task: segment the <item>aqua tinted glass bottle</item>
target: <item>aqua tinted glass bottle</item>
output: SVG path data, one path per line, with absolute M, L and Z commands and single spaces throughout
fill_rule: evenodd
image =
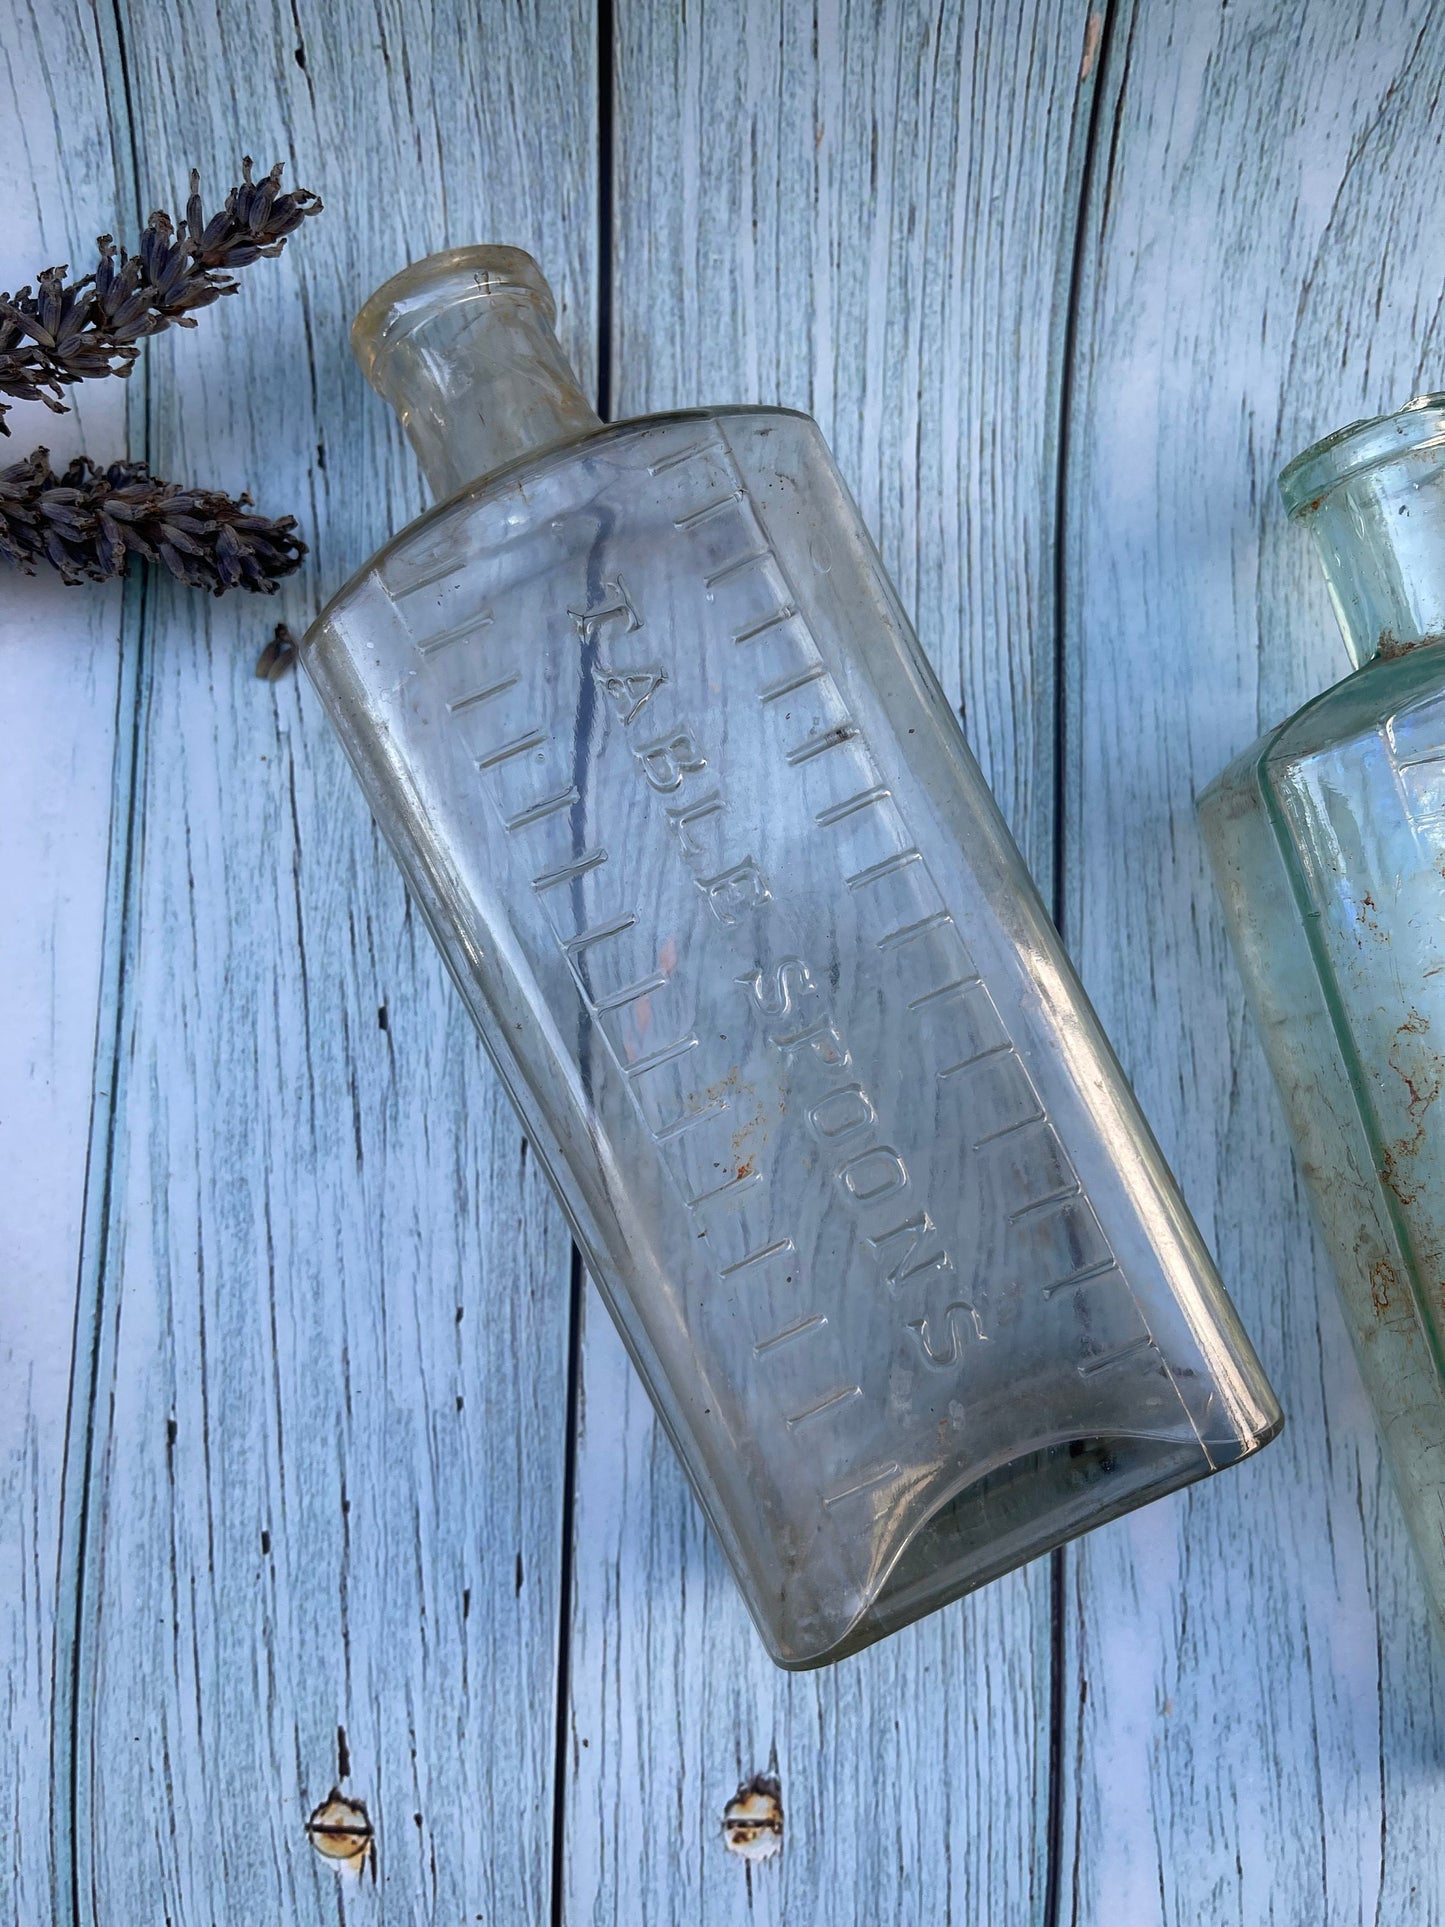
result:
M 1355 671 L 1262 739 L 1217 780 L 1200 800 L 1203 826 L 1238 956 L 1331 1257 L 1354 1345 L 1438 1620 L 1445 1628 L 1445 1353 L 1445 1085 L 1445 396 L 1424 396 L 1394 415 L 1349 426 L 1298 456 L 1280 478 L 1288 510 L 1313 533 Z
M 440 505 L 393 539 L 334 600 L 306 638 L 302 657 L 495 1061 L 775 1659 L 797 1667 L 837 1658 L 1093 1524 L 1243 1457 L 1277 1429 L 1277 1407 L 814 423 L 783 409 L 727 408 L 601 425 L 554 341 L 552 299 L 534 262 L 515 250 L 479 247 L 424 260 L 378 291 L 352 336 L 369 381 L 396 407 Z

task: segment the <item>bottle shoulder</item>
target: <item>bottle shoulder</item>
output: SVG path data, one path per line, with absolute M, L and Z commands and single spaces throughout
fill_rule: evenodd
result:
M 1267 737 L 1266 761 L 1273 771 L 1344 751 L 1353 745 L 1406 731 L 1414 738 L 1433 735 L 1445 750 L 1445 644 L 1422 645 L 1394 658 L 1375 657 L 1304 705 Z
M 639 506 L 668 492 L 657 486 L 701 448 L 722 441 L 743 457 L 766 451 L 769 470 L 790 475 L 801 485 L 807 473 L 832 464 L 826 443 L 814 419 L 798 410 L 758 405 L 680 410 L 625 419 L 545 449 L 480 478 L 425 511 L 390 537 L 331 599 L 313 626 L 313 634 L 380 583 L 427 573 L 434 566 L 445 574 L 469 551 L 494 553 L 605 502 L 608 519 L 630 502 Z
M 1291 773 L 1384 740 L 1394 751 L 1406 743 L 1445 751 L 1445 643 L 1420 646 L 1392 659 L 1377 657 L 1314 697 L 1259 738 L 1209 785 L 1199 800 L 1206 813 L 1225 804 L 1232 793 L 1257 791 L 1261 784 L 1287 782 Z

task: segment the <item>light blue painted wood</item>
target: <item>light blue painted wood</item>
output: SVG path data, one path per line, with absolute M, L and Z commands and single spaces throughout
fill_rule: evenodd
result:
M 0 1816 L 0 1919 L 13 1927 L 49 1920 L 60 1867 L 51 1853 L 52 1717 L 58 1700 L 63 1724 L 67 1677 L 56 1673 L 55 1634 L 70 1597 L 60 1554 L 61 1497 L 97 1031 L 117 708 L 131 686 L 121 669 L 119 590 L 69 590 L 53 578 L 26 579 L 0 567 L 0 713 L 7 723 L 0 772 L 0 1167 Z M 12 292 L 54 261 L 91 259 L 95 233 L 112 220 L 117 190 L 101 66 L 88 9 L 63 3 L 33 13 L 7 10 L 0 19 L 0 285 Z M 123 453 L 127 391 L 111 382 L 75 395 L 75 413 L 57 417 L 38 403 L 15 405 L 0 467 L 44 441 L 60 466 L 82 445 Z
M 410 460 L 349 359 L 345 326 L 375 282 L 426 249 L 499 232 L 553 259 L 584 368 L 592 339 L 595 127 L 591 37 L 568 10 L 496 21 L 483 36 L 468 15 L 333 14 L 260 5 L 209 18 L 147 4 L 119 16 L 143 203 L 175 205 L 191 161 L 223 192 L 242 151 L 284 156 L 330 205 L 279 261 L 255 264 L 238 296 L 149 348 L 149 452 L 159 473 L 253 492 L 266 508 L 297 510 L 315 544 L 307 570 L 274 604 L 205 601 L 153 580 L 144 595 L 137 786 L 107 1213 L 90 1247 L 103 1341 L 90 1410 L 77 1409 L 87 1531 L 60 1583 L 80 1590 L 75 1812 L 59 1821 L 75 1841 L 81 1919 L 320 1920 L 362 1903 L 390 1919 L 539 1918 L 548 1908 L 570 1249 L 557 1216 L 320 718 L 299 682 L 267 688 L 251 668 L 278 614 L 296 625 L 422 499 Z M 366 1805 L 377 1832 L 377 1887 L 349 1893 L 307 1840 L 304 1823 L 335 1782 Z M 92 226 L 113 222 L 111 189 Z
M 1078 342 L 1068 494 L 1068 931 L 1085 977 L 1279 1388 L 1291 1424 L 1258 1462 L 1082 1541 L 1070 1584 L 1065 1919 L 1140 1923 L 1429 1923 L 1445 1917 L 1440 1810 L 1445 1683 L 1338 1315 L 1214 903 L 1191 798 L 1233 754 L 1348 667 L 1304 538 L 1286 528 L 1273 477 L 1286 458 L 1322 433 L 1441 384 L 1445 245 L 1435 213 L 1445 20 L 1424 3 L 1291 8 L 1258 1 L 1225 9 L 1141 6 L 1113 27 Z
M 1088 26 L 1085 6 L 824 8 L 816 15 L 744 1 L 694 12 L 625 4 L 619 9 L 616 395 L 619 413 L 716 401 L 778 401 L 817 413 L 950 695 L 966 697 L 972 738 L 1047 889 L 1053 848 L 1053 432 L 1058 408 L 1057 298 L 1070 274 Z M 589 1299 L 578 1474 L 566 1833 L 567 1919 L 578 1922 L 786 1920 L 1019 1921 L 1043 1918 L 1047 1860 L 1050 1585 L 1045 1563 L 822 1674 L 785 1677 L 769 1668 L 611 1330 Z M 722 1843 L 721 1813 L 742 1778 L 772 1768 L 781 1777 L 786 1841 L 781 1859 L 750 1869 Z
M 545 1919 L 549 1911 L 567 1351 L 567 1239 L 304 689 L 255 683 L 250 665 L 278 612 L 296 622 L 423 499 L 410 456 L 347 360 L 343 328 L 360 295 L 401 260 L 447 241 L 500 238 L 533 247 L 563 298 L 563 334 L 585 376 L 596 350 L 596 16 L 579 3 L 507 11 L 385 0 L 361 12 L 228 0 L 211 16 L 131 3 L 119 11 L 142 180 L 116 178 L 130 142 L 86 12 L 6 19 L 0 256 L 17 281 L 138 201 L 173 200 L 193 159 L 219 190 L 240 146 L 290 156 L 330 209 L 191 334 L 153 343 L 130 410 L 162 471 L 241 488 L 304 516 L 316 553 L 278 608 L 151 587 L 129 604 L 142 659 L 136 834 L 106 820 L 116 741 L 118 598 L 5 579 L 0 671 L 14 738 L 0 798 L 24 915 L 1 933 L 5 1303 L 0 1328 L 0 1803 L 15 1842 L 0 1920 L 49 1919 L 52 1646 L 78 1596 L 81 1666 L 74 1816 L 83 1920 Z M 756 397 L 818 412 L 1038 874 L 1052 870 L 1055 418 L 1091 86 L 1106 55 L 1074 342 L 1067 536 L 1066 933 L 1289 1405 L 1294 1426 L 1258 1463 L 1095 1535 L 1068 1554 L 1060 1919 L 1088 1927 L 1435 1922 L 1445 1911 L 1437 1799 L 1444 1686 L 1349 1361 L 1203 873 L 1191 795 L 1253 733 L 1335 673 L 1327 610 L 1269 494 L 1278 462 L 1311 435 L 1439 381 L 1442 243 L 1431 189 L 1443 28 L 1422 0 L 1289 11 L 1268 0 L 1204 11 L 1168 0 L 1105 18 L 1082 5 L 663 9 L 628 0 L 617 8 L 615 399 L 621 409 Z M 564 1764 L 563 1915 L 573 1921 L 1045 1921 L 1050 1641 L 1048 1571 L 1036 1567 L 827 1674 L 787 1679 L 767 1666 L 614 1336 L 589 1307 L 582 1363 Z M 61 1553 L 60 1489 L 76 1273 L 99 1284 L 103 1346 L 86 1542 Z M 378 1885 L 348 1883 L 306 1844 L 303 1821 L 342 1770 L 378 1825 Z M 721 1808 L 742 1776 L 773 1765 L 783 1781 L 784 1857 L 749 1871 L 721 1846 Z M 82 391 L 79 423 L 17 422 L 14 448 L 118 445 L 128 396 L 117 382 Z M 89 1114 L 103 960 L 120 964 L 121 1080 Z M 116 1103 L 108 1217 L 80 1238 L 87 1143 L 106 1145 Z M 106 861 L 136 858 L 106 938 Z

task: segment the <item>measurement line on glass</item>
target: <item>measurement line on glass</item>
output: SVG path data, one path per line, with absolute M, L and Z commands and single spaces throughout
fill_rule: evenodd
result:
M 504 677 L 495 683 L 447 703 L 448 711 L 455 716 L 504 694 L 520 682 L 520 673 L 514 672 Z
M 1041 1198 L 1032 1201 L 1009 1214 L 1007 1222 L 1012 1226 L 1047 1208 L 1083 1195 L 1082 1183 L 1075 1179 L 1067 1185 Z
M 513 758 L 545 747 L 551 739 L 545 730 L 535 729 L 502 745 L 477 760 L 477 767 L 485 772 Z
M 889 1461 L 862 1479 L 824 1496 L 823 1505 L 828 1507 L 876 1488 L 893 1480 L 899 1476 L 902 1468 L 897 1461 Z
M 712 436 L 703 441 L 671 454 L 648 466 L 648 473 L 654 477 L 690 461 L 703 454 L 721 450 L 724 446 L 720 436 Z
M 727 1278 L 773 1258 L 795 1252 L 796 1248 L 791 1237 L 786 1237 L 749 1253 L 741 1259 L 721 1268 L 718 1276 Z
M 755 1343 L 753 1348 L 755 1355 L 760 1357 L 796 1339 L 827 1326 L 826 1314 L 813 1314 Z
M 882 786 L 877 786 L 855 795 L 816 813 L 814 820 L 819 827 L 832 827 L 861 810 L 891 800 L 891 790 Z
M 794 619 L 798 613 L 796 607 L 790 604 L 780 605 L 776 611 L 746 628 L 733 634 L 731 639 L 736 646 L 750 643 L 769 631 Z
M 696 1034 L 692 1033 L 624 1066 L 627 1077 L 634 1079 L 643 1074 L 680 1058 L 699 1046 L 699 1040 Z
M 907 1009 L 917 1010 L 949 997 L 962 994 L 977 988 L 983 981 L 981 975 L 975 973 L 951 981 L 932 990 L 921 993 L 908 1001 Z M 937 1074 L 942 1077 L 975 1061 L 972 1057 Z M 1001 1051 L 1012 1050 L 1012 1045 L 1006 1042 L 996 1048 Z M 993 1053 L 985 1052 L 978 1055 L 987 1055 Z
M 562 885 L 576 881 L 608 861 L 608 852 L 601 847 L 586 852 L 574 862 L 550 871 L 541 872 L 532 879 L 532 889 L 539 894 Z
M 680 531 L 690 530 L 746 500 L 746 491 L 739 485 L 722 497 L 682 517 L 674 518 L 674 527 Z
M 889 950 L 902 947 L 937 929 L 953 926 L 954 920 L 950 912 L 945 909 L 933 913 L 908 925 L 901 926 L 877 939 L 877 947 L 881 950 Z
M 1155 1349 L 1153 1338 L 1147 1333 L 1111 1351 L 1080 1362 L 1076 1368 L 1078 1375 L 1085 1378 L 1090 1377 L 1146 1349 Z
M 620 914 L 603 923 L 592 926 L 562 941 L 562 948 L 574 958 L 590 947 L 619 935 L 636 926 L 639 914 L 634 911 Z
M 758 701 L 762 704 L 770 704 L 795 693 L 812 683 L 828 676 L 826 664 L 820 661 L 796 673 L 764 686 L 758 693 Z
M 703 578 L 706 589 L 711 590 L 761 564 L 773 561 L 774 557 L 770 546 L 746 553 L 725 564 Z
M 860 736 L 860 732 L 856 724 L 847 719 L 813 733 L 785 753 L 789 766 L 797 767 Z
M 1066 1291 L 1073 1290 L 1098 1281 L 1112 1274 L 1118 1274 L 1117 1260 L 1110 1257 L 1044 1287 L 1040 1295 L 1047 1301 Z
M 861 1387 L 854 1385 L 838 1388 L 814 1404 L 787 1418 L 786 1423 L 792 1429 L 814 1420 L 845 1403 L 862 1396 Z
M 505 830 L 512 833 L 531 827 L 559 812 L 580 803 L 581 797 L 576 785 L 568 785 L 565 789 L 551 794 L 528 806 L 503 820 Z
M 448 628 L 429 635 L 415 644 L 418 652 L 425 659 L 429 659 L 457 642 L 472 638 L 482 630 L 492 625 L 494 619 L 490 611 L 472 613 Z

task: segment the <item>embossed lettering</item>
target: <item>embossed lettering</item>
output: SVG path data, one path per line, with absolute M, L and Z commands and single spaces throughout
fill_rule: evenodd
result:
M 706 758 L 700 750 L 690 727 L 686 726 L 670 734 L 661 736 L 635 749 L 634 754 L 650 787 L 659 793 L 672 793 L 680 787 L 685 774 L 699 771 L 706 766 Z
M 568 610 L 580 640 L 587 644 L 594 642 L 603 626 L 609 622 L 622 621 L 627 634 L 642 627 L 642 619 L 631 599 L 622 578 L 619 574 L 616 578 L 604 580 L 603 587 L 605 592 L 616 599 L 611 603 L 594 609 Z
M 696 879 L 708 899 L 709 906 L 722 924 L 733 927 L 750 910 L 758 907 L 770 900 L 771 893 L 757 862 L 751 856 L 716 877 Z
M 965 1317 L 970 1321 L 974 1338 L 980 1342 L 987 1342 L 979 1317 L 972 1304 L 964 1300 L 958 1300 L 949 1304 L 941 1314 L 942 1336 L 947 1338 L 947 1351 L 935 1348 L 931 1318 L 909 1321 L 908 1328 L 916 1337 L 926 1361 L 935 1367 L 950 1368 L 958 1364 L 968 1338 L 961 1323 Z
M 880 1252 L 899 1239 L 907 1239 L 907 1243 L 885 1269 L 886 1282 L 896 1290 L 901 1284 L 926 1272 L 952 1271 L 954 1262 L 942 1246 L 919 1257 L 920 1250 L 935 1235 L 937 1228 L 929 1213 L 925 1210 L 888 1230 L 866 1240 L 871 1251 Z
M 634 669 L 599 669 L 598 674 L 602 689 L 611 707 L 624 727 L 631 724 L 646 704 L 664 684 L 666 677 L 662 668 L 647 667 Z
M 724 813 L 724 805 L 719 791 L 713 790 L 695 802 L 668 806 L 665 813 L 669 823 L 677 837 L 682 855 L 689 864 L 704 858 L 710 854 L 694 831 L 693 826 Z
M 908 1174 L 902 1158 L 892 1146 L 875 1145 L 856 1153 L 837 1169 L 836 1176 L 858 1204 L 870 1204 L 897 1193 L 908 1185 Z
M 876 1121 L 876 1111 L 871 1100 L 860 1085 L 853 1084 L 839 1087 L 827 1093 L 810 1108 L 807 1114 L 812 1127 L 825 1139 L 834 1140 L 868 1127 Z
M 767 969 L 759 968 L 735 980 L 745 985 L 759 1012 L 769 1020 L 783 1019 L 795 1014 L 803 997 L 820 994 L 805 962 L 796 956 L 788 956 L 777 961 Z

